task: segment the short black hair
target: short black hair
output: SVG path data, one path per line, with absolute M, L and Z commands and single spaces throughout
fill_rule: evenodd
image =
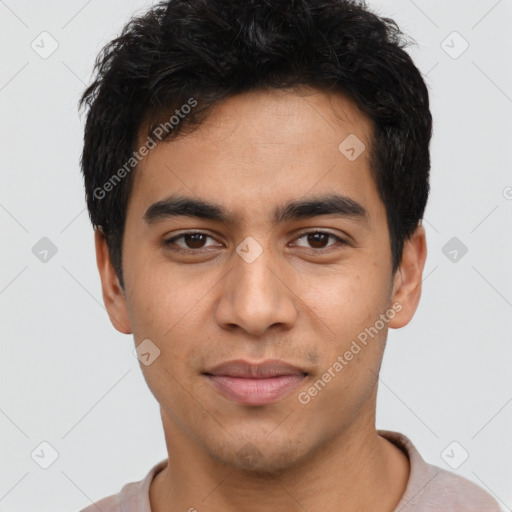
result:
M 186 133 L 203 122 L 211 106 L 228 97 L 257 89 L 284 89 L 307 86 L 326 91 L 339 91 L 347 95 L 372 122 L 373 134 L 370 147 L 371 172 L 386 210 L 391 243 L 393 274 L 401 262 L 404 242 L 410 237 L 422 219 L 429 192 L 430 144 L 432 125 L 427 86 L 405 48 L 411 43 L 394 21 L 371 12 L 362 0 L 167 0 L 157 4 L 139 16 L 131 18 L 119 35 L 102 49 L 95 62 L 95 79 L 80 98 L 80 107 L 88 107 L 81 164 L 85 185 L 87 206 L 93 226 L 103 231 L 112 262 L 124 290 L 122 267 L 122 244 L 127 206 L 132 184 L 132 173 L 145 150 L 135 148 L 141 132 L 153 141 L 159 129 L 160 141 Z

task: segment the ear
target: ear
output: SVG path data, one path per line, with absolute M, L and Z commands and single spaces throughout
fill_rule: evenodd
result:
M 122 288 L 121 288 L 117 274 L 112 264 L 106 239 L 101 229 L 95 229 L 95 244 L 97 265 L 101 280 L 103 300 L 111 322 L 118 331 L 124 334 L 132 334 L 125 294 Z
M 394 279 L 392 297 L 392 303 L 401 305 L 401 309 L 396 308 L 397 313 L 393 319 L 389 321 L 389 326 L 393 328 L 400 328 L 408 324 L 412 318 L 417 308 L 421 294 L 422 277 L 427 254 L 425 230 L 420 223 L 409 239 L 405 241 L 401 263 L 395 274 Z

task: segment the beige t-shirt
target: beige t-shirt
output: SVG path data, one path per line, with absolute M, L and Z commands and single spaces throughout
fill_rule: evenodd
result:
M 425 462 L 410 440 L 402 434 L 395 432 L 379 430 L 378 434 L 392 442 L 406 453 L 410 462 L 410 473 L 405 492 L 394 512 L 432 512 L 436 511 L 449 512 L 501 512 L 498 504 L 489 494 L 477 485 L 462 477 Z M 166 467 L 168 458 L 154 465 L 142 481 L 126 483 L 119 493 L 102 499 L 79 512 L 82 512 L 140 512 L 151 512 L 149 496 L 149 491 L 151 483 L 156 474 Z

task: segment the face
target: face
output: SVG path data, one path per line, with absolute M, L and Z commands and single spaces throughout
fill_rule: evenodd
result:
M 373 429 L 376 383 L 388 328 L 407 324 L 416 307 L 424 254 L 421 241 L 406 244 L 404 266 L 392 276 L 390 242 L 385 210 L 369 168 L 371 122 L 345 96 L 306 89 L 299 91 L 252 92 L 231 98 L 216 107 L 205 122 L 192 134 L 155 146 L 137 167 L 128 207 L 123 245 L 124 295 L 115 284 L 100 238 L 96 240 L 105 301 L 116 329 L 134 335 L 135 345 L 150 339 L 150 359 L 161 352 L 149 365 L 140 364 L 148 385 L 161 407 L 167 429 L 201 447 L 211 458 L 233 467 L 246 467 L 249 458 L 253 469 L 274 470 L 292 466 L 356 427 Z M 276 359 L 294 368 L 269 370 L 272 376 L 248 369 L 250 379 L 230 374 L 233 365 L 215 372 L 215 366 L 236 360 L 255 365 Z

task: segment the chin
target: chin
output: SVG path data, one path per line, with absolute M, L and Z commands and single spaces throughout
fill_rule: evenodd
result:
M 281 439 L 281 444 L 271 443 L 265 437 L 258 440 L 239 440 L 220 447 L 218 446 L 216 450 L 212 450 L 210 445 L 209 453 L 213 458 L 225 466 L 238 470 L 244 470 L 255 474 L 259 473 L 263 475 L 274 474 L 284 471 L 295 466 L 304 458 L 306 454 L 300 454 L 297 450 L 297 446 L 301 443 L 295 443 L 290 440 Z

